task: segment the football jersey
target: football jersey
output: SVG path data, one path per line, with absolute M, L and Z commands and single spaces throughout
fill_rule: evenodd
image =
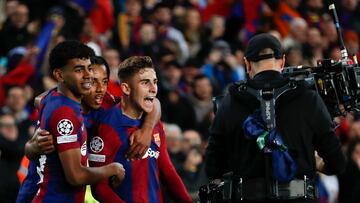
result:
M 37 160 L 30 160 L 30 162 L 28 168 L 28 173 L 21 186 L 17 197 L 16 203 L 28 203 L 32 201 L 39 189 L 39 185 L 38 185 L 40 178 L 39 174 L 37 172 L 37 167 L 39 167 L 39 159 L 35 159 Z M 111 94 L 107 93 L 106 93 L 102 104 L 102 108 L 107 109 L 114 105 L 115 103 L 119 102 L 120 98 L 112 96 Z M 92 116 L 92 114 L 96 115 L 97 110 L 93 110 L 88 114 L 84 114 L 84 121 L 86 128 L 90 128 L 94 122 L 92 118 L 97 116 Z M 46 103 L 50 99 L 45 99 L 48 95 L 52 95 L 55 90 L 56 92 L 56 88 L 51 90 L 42 98 L 41 99 L 38 111 L 40 112 L 39 117 L 41 117 L 41 114 L 42 110 Z M 36 128 L 41 127 L 39 126 L 40 122 L 38 121 Z M 85 119 L 88 118 L 90 119 Z
M 87 158 L 86 137 L 87 139 L 86 131 L 79 103 L 61 94 L 55 89 L 46 96 L 40 104 L 40 110 L 39 114 L 40 118 L 40 128 L 48 131 L 52 134 L 56 151 L 50 154 L 40 156 L 38 162 L 36 169 L 39 179 L 38 183 L 39 189 L 33 201 L 34 202 L 84 202 L 85 188 L 84 186 L 75 187 L 69 184 L 66 179 L 58 153 L 73 149 L 79 148 L 81 153 L 81 165 L 86 166 Z
M 165 143 L 165 137 L 162 124 L 158 122 L 153 131 L 152 140 L 149 148 L 142 159 L 133 161 L 127 159 L 125 155 L 129 147 L 129 137 L 131 133 L 139 128 L 141 123 L 141 119 L 132 119 L 124 115 L 119 105 L 102 112 L 100 110 L 97 119 L 96 134 L 89 136 L 89 164 L 92 166 L 100 166 L 115 162 L 121 163 L 124 167 L 126 175 L 121 185 L 115 188 L 111 187 L 109 179 L 105 180 L 99 184 L 93 186 L 93 194 L 96 199 L 101 202 L 125 202 L 129 203 L 136 202 L 144 202 L 155 203 L 162 202 L 162 194 L 160 188 L 160 178 L 163 177 L 165 185 L 168 186 L 177 201 L 184 202 L 191 202 L 191 198 L 188 195 L 182 182 L 170 160 Z

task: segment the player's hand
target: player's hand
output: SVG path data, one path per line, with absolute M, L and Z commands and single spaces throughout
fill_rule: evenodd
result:
M 113 175 L 110 179 L 112 186 L 115 187 L 119 186 L 121 184 L 125 177 L 125 169 L 124 169 L 122 164 L 114 162 L 114 163 L 111 164 L 114 165 L 115 171 L 115 175 Z
M 152 131 L 154 129 L 144 127 L 141 129 L 139 129 L 135 131 L 131 134 L 129 138 L 130 142 L 130 147 L 128 151 L 127 152 L 127 158 L 131 160 L 136 159 L 140 159 L 143 157 L 150 146 L 151 141 Z
M 51 153 L 55 151 L 55 147 L 53 143 L 53 137 L 48 131 L 40 129 L 37 129 L 35 133 L 36 144 L 39 154 L 47 154 Z

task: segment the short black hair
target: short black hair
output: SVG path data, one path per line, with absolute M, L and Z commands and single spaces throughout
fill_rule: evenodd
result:
M 133 75 L 137 73 L 141 70 L 146 68 L 150 68 L 154 69 L 154 66 L 151 57 L 147 56 L 132 56 L 123 61 L 120 65 L 119 68 L 118 76 L 121 82 L 127 80 L 132 77 L 133 77 Z
M 110 77 L 110 69 L 108 64 L 104 58 L 100 56 L 94 56 L 90 58 L 91 62 L 91 64 L 100 65 L 104 65 L 106 69 L 106 73 L 108 78 Z
M 50 53 L 49 62 L 51 72 L 55 69 L 59 69 L 63 67 L 67 64 L 69 59 L 70 60 L 76 58 L 85 59 L 89 59 L 94 56 L 95 56 L 93 49 L 92 49 L 86 45 L 78 41 L 74 40 L 69 40 L 62 42 L 55 46 Z

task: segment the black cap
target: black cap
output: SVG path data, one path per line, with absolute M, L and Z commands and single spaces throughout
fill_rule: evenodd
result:
M 278 39 L 271 35 L 272 34 L 263 33 L 261 34 L 255 35 L 255 36 L 251 38 L 249 42 L 245 52 L 245 56 L 248 61 L 251 61 L 256 62 L 264 59 L 273 58 L 279 59 L 282 58 L 283 54 L 283 50 L 281 44 Z M 268 48 L 272 49 L 274 53 L 272 54 L 268 54 L 258 55 L 260 54 L 258 53 L 267 48 Z

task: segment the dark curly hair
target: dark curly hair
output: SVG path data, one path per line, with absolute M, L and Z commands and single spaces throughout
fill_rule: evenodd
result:
M 146 68 L 150 68 L 154 69 L 154 66 L 152 60 L 149 56 L 135 56 L 128 58 L 121 63 L 119 67 L 118 78 L 119 76 L 120 81 L 125 81 L 132 77 L 133 75 L 137 73 L 141 70 Z
M 95 56 L 94 50 L 78 41 L 73 40 L 69 40 L 62 42 L 55 46 L 50 53 L 49 62 L 51 72 L 55 69 L 59 69 L 63 67 L 67 64 L 69 59 L 70 60 L 76 58 L 85 59 L 89 59 L 94 56 Z
M 94 56 L 89 60 L 91 60 L 91 64 L 100 65 L 104 65 L 106 69 L 107 78 L 111 77 L 110 76 L 110 69 L 108 64 L 104 58 L 100 56 Z

